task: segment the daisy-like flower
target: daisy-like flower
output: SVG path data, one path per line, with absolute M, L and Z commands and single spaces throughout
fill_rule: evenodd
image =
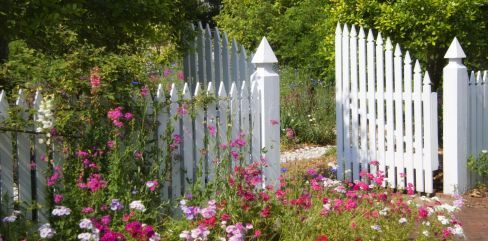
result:
M 71 214 L 71 209 L 68 208 L 63 206 L 57 206 L 53 209 L 52 214 L 54 216 L 67 216 Z
M 138 200 L 134 201 L 129 204 L 129 208 L 132 209 L 138 210 L 144 212 L 146 210 L 144 205 L 141 200 Z

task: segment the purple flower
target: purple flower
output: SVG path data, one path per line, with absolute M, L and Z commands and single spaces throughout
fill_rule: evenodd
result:
M 163 73 L 163 76 L 166 77 L 167 77 L 173 73 L 174 72 L 170 69 L 165 69 Z
M 111 203 L 110 208 L 112 211 L 117 211 L 123 209 L 124 206 L 122 204 L 119 199 L 112 199 Z

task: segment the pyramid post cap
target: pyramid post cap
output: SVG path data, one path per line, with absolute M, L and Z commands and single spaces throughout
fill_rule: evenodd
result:
M 455 36 L 454 38 L 444 57 L 444 58 L 451 59 L 457 59 L 466 58 L 466 56 L 459 42 Z
M 251 62 L 255 64 L 275 63 L 279 62 L 278 61 L 275 55 L 266 38 L 264 36 L 260 44 L 257 49 L 255 54 Z

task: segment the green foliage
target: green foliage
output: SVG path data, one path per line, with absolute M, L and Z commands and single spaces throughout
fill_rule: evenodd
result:
M 319 79 L 315 79 L 307 71 L 288 68 L 284 68 L 280 71 L 281 83 L 280 89 L 281 107 L 281 118 L 282 138 L 284 144 L 302 143 L 327 144 L 333 143 L 335 139 L 334 126 L 335 128 L 335 110 L 334 87 L 323 80 Z M 294 132 L 294 137 L 287 134 L 288 128 Z
M 484 152 L 480 153 L 479 157 L 475 158 L 474 156 L 470 156 L 470 157 L 467 164 L 469 169 L 473 172 L 478 175 L 482 178 L 486 180 L 487 177 L 488 179 L 488 154 L 485 150 Z

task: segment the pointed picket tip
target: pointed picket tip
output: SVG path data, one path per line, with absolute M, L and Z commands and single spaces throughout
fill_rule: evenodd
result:
M 358 38 L 359 36 L 360 39 L 364 39 L 365 38 L 365 34 L 364 29 L 363 27 L 360 27 Z
M 8 103 L 6 95 L 6 93 L 3 89 L 0 94 L 0 121 L 4 121 L 5 119 L 9 118 L 8 109 Z
M 383 43 L 383 39 L 381 33 L 382 32 L 378 32 L 377 39 L 376 41 L 377 45 L 382 45 Z
M 225 45 L 228 45 L 228 37 L 226 32 L 223 32 L 223 40 L 222 40 L 224 45 L 225 42 Z
M 374 35 L 372 30 L 370 29 L 369 28 L 367 40 L 369 42 L 373 42 L 374 40 Z
M 211 94 L 215 93 L 214 86 L 213 82 L 208 82 L 207 91 L 206 89 L 207 93 L 207 94 Z
M 237 95 L 237 90 L 236 83 L 234 82 L 232 82 L 231 87 L 229 92 L 229 96 L 233 96 Z
M 242 83 L 241 90 L 241 96 L 244 96 L 248 94 L 248 82 L 244 80 Z
M 195 28 L 195 25 L 192 23 L 190 23 L 190 27 L 194 32 Z
M 192 98 L 191 97 L 190 89 L 187 83 L 185 83 L 183 89 L 182 93 L 183 95 L 183 99 L 184 99 L 188 100 Z
M 241 55 L 245 56 L 244 57 L 244 58 L 247 57 L 246 50 L 244 46 L 242 44 L 240 47 L 240 51 Z
M 198 27 L 202 32 L 204 30 L 202 24 L 200 20 L 198 23 Z
M 393 49 L 393 46 L 390 38 L 388 36 L 387 38 L 385 48 L 385 50 L 390 51 Z
M 221 97 L 227 97 L 226 89 L 225 88 L 224 84 L 221 84 L 218 91 L 218 96 Z
M 170 95 L 171 101 L 175 101 L 178 100 L 178 96 L 176 84 L 174 83 L 173 82 L 171 86 Z
M 445 55 L 444 58 L 451 59 L 455 59 L 466 58 L 466 56 L 457 38 L 455 37 L 452 42 Z
M 357 36 L 356 27 L 357 26 L 353 25 L 351 27 L 350 36 L 352 37 L 356 37 Z
M 212 34 L 211 36 L 211 31 L 209 26 L 208 23 L 205 29 L 205 33 L 207 37 L 211 38 Z
M 426 71 L 424 76 L 423 83 L 425 85 L 430 85 L 431 83 L 430 77 L 428 73 L 428 71 Z
M 482 80 L 481 71 L 478 71 L 476 76 L 476 80 L 477 84 L 481 84 L 482 82 Z
M 232 48 L 237 50 L 237 42 L 235 38 L 233 38 L 232 41 Z
M 399 44 L 398 43 L 395 45 L 395 49 L 394 56 L 397 57 L 401 57 L 402 54 L 401 49 Z
M 421 72 L 421 68 L 420 64 L 418 60 L 415 61 L 414 71 L 415 73 L 419 73 Z
M 266 38 L 264 36 L 251 62 L 255 64 L 275 63 L 279 62 L 278 61 L 275 55 Z
M 214 38 L 216 39 L 220 39 L 220 32 L 218 28 L 219 27 L 215 27 Z
M 33 103 L 36 108 L 38 108 L 41 102 L 42 98 L 42 94 L 40 90 L 37 90 L 35 94 L 34 101 Z
M 258 91 L 258 82 L 256 81 L 252 81 L 251 86 L 251 93 L 256 93 L 254 92 Z
M 341 25 L 338 21 L 336 28 L 336 30 L 335 34 L 338 35 L 342 35 L 342 32 Z
M 25 100 L 24 91 L 23 89 L 19 89 L 18 92 L 18 98 L 16 100 L 16 105 L 18 106 L 25 107 L 26 103 Z
M 485 70 L 483 76 L 483 82 L 486 83 L 488 81 L 487 76 L 488 71 Z
M 163 84 L 158 84 L 157 91 L 156 90 L 156 95 L 157 99 L 162 101 L 164 98 L 164 89 L 162 85 Z
M 200 95 L 202 91 L 200 82 L 197 82 L 196 87 L 195 85 L 195 89 L 194 96 L 196 96 Z
M 345 37 L 349 35 L 349 30 L 347 24 L 344 24 L 343 33 L 343 37 Z
M 409 51 L 407 51 L 404 58 L 404 63 L 406 64 L 410 64 L 412 62 L 411 59 Z
M 473 71 L 471 71 L 469 78 L 469 84 L 474 84 L 475 82 L 475 72 Z

